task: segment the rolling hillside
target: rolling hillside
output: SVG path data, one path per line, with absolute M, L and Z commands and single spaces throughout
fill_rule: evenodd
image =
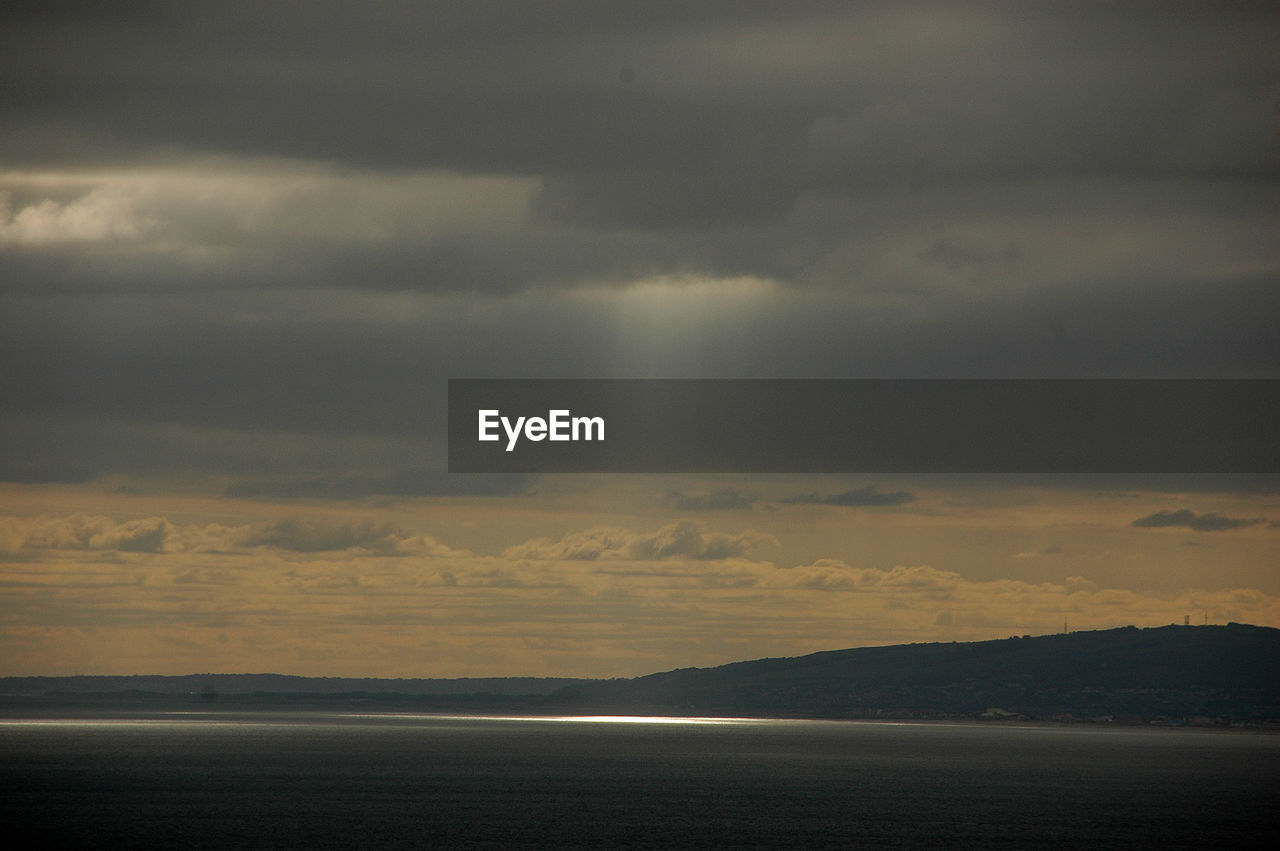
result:
M 1214 716 L 1258 720 L 1280 716 L 1280 630 L 1239 624 L 1223 626 L 1174 626 L 1148 629 L 1128 628 L 968 643 L 915 644 L 824 652 L 796 658 L 763 659 L 706 669 L 683 669 L 632 679 L 572 684 L 553 694 L 551 699 L 564 704 L 636 711 L 797 715 L 823 717 L 919 717 L 981 714 L 989 709 L 1035 717 L 1158 716 Z
M 686 668 L 629 679 L 578 680 L 523 677 L 447 680 L 312 678 L 260 674 L 106 677 L 17 677 L 0 679 L 0 707 L 13 711 L 85 707 L 162 707 L 198 701 L 209 708 L 358 706 L 421 712 L 724 715 L 829 718 L 1008 718 L 1183 723 L 1280 722 L 1280 629 L 1239 624 L 1220 626 L 1135 627 L 979 642 L 918 644 L 860 648 L 740 662 L 712 668 Z

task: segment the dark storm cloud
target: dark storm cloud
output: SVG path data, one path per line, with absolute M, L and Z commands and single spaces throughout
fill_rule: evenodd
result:
M 136 158 L 140 152 L 178 149 L 547 177 L 541 212 L 552 219 L 673 227 L 780 215 L 802 190 L 857 192 L 868 186 L 1058 174 L 1197 174 L 1277 176 L 1269 107 L 1275 95 L 1274 18 L 1266 4 L 1063 8 L 991 4 L 672 3 L 581 3 L 285 4 L 142 3 L 116 18 L 79 5 L 9 17 L 0 49 L 9 86 L 0 107 L 9 119 L 0 154 L 8 162 Z M 630 84 L 618 77 L 624 66 L 636 75 Z
M 1277 24 L 1265 6 L 1093 7 L 1088 12 L 1015 4 L 772 4 L 464 3 L 422 4 L 128 3 L 112 16 L 93 4 L 20 4 L 0 30 L 0 73 L 13 82 L 0 95 L 0 161 L 27 169 L 176 167 L 206 174 L 239 165 L 253 172 L 236 191 L 150 175 L 123 186 L 16 186 L 0 219 L 0 279 L 8 289 L 31 293 L 324 288 L 502 293 L 667 274 L 744 275 L 865 292 L 1004 291 L 1033 285 L 1068 258 L 1057 283 L 1197 269 L 1267 250 L 1280 160 L 1274 145 L 1279 64 L 1270 48 Z M 438 187 L 396 180 L 412 172 L 507 179 L 465 223 L 452 224 Z M 1143 261 L 1168 254 L 1166 263 L 1116 263 L 1105 242 L 1119 233 Z M 1071 244 L 1059 243 L 1082 218 L 1096 225 Z M 1212 251 L 1214 227 L 1235 235 Z M 318 166 L 328 169 L 321 188 L 307 186 Z
M 762 4 L 652 4 L 586 3 L 456 3 L 372 3 L 356 9 L 346 4 L 162 3 L 140 5 L 117 17 L 65 7 L 55 15 L 27 14 L 10 17 L 4 47 L 6 77 L 25 83 L 9 89 L 2 106 L 22 119 L 0 148 L 9 157 L 38 161 L 59 153 L 128 159 L 139 146 L 184 148 L 386 165 L 422 165 L 487 171 L 542 172 L 614 167 L 650 156 L 702 163 L 724 145 L 733 128 L 733 109 L 709 116 L 706 98 L 647 97 L 642 85 L 671 42 L 722 29 L 822 13 L 821 5 L 792 12 Z M 621 84 L 619 71 L 628 53 L 637 59 L 641 86 Z M 55 142 L 52 153 L 38 142 Z
M 506 294 L 534 287 L 624 282 L 671 273 L 784 277 L 804 272 L 804 265 L 779 253 L 778 235 L 748 225 L 700 232 L 611 230 L 601 224 L 537 224 L 539 203 L 530 201 L 530 188 L 515 180 L 500 188 L 468 218 L 459 221 L 446 203 L 430 200 L 440 190 L 428 179 L 414 191 L 386 192 L 383 179 L 366 175 L 332 177 L 320 172 L 327 189 L 274 188 L 269 179 L 240 197 L 214 186 L 191 189 L 178 185 L 113 199 L 83 188 L 79 197 L 40 201 L 31 190 L 0 198 L 0 290 L 43 295 L 110 292 L 147 294 L 281 290 L 425 291 Z M 259 175 L 250 175 L 240 180 L 251 184 Z M 317 176 L 304 171 L 299 180 Z
M 1276 16 L 1267 4 L 1109 5 L 1076 8 L 978 3 L 579 3 L 4 3 L 0 21 L 0 257 L 0 388 L 6 444 L 0 478 L 62 482 L 187 470 L 229 475 L 228 493 L 269 497 L 459 492 L 441 470 L 446 377 L 938 377 L 1275 376 L 1280 369 L 1273 319 L 1280 311 L 1273 218 L 1278 193 Z M 720 494 L 682 495 L 684 511 L 748 507 Z M 521 484 L 497 482 L 476 491 L 510 492 Z
M 840 493 L 825 495 L 813 493 L 781 499 L 780 502 L 789 504 L 837 506 L 844 507 L 869 507 L 902 505 L 913 501 L 917 498 L 911 493 L 903 491 L 886 492 L 878 490 L 870 486 L 866 486 Z
M 620 338 L 616 320 L 575 300 L 497 301 L 458 317 L 448 302 L 411 309 L 405 322 L 358 318 L 360 303 L 351 303 L 348 320 L 296 317 L 306 301 L 254 304 L 215 297 L 171 299 L 154 306 L 143 299 L 65 298 L 37 303 L 15 298 L 0 301 L 0 397 L 5 400 L 4 445 L 24 449 L 2 453 L 4 479 L 22 481 L 84 481 L 114 472 L 152 475 L 175 468 L 226 472 L 242 479 L 233 492 L 263 496 L 344 495 L 362 492 L 433 493 L 456 490 L 443 473 L 446 377 L 577 377 L 751 375 L 762 377 L 1006 376 L 1113 377 L 1126 375 L 1275 375 L 1280 366 L 1272 318 L 1280 312 L 1280 287 L 1261 281 L 1218 290 L 1195 284 L 1162 292 L 1159 303 L 1125 292 L 1082 292 L 1053 299 L 1027 297 L 897 323 L 854 304 L 760 303 L 759 314 L 736 320 L 718 311 L 699 317 L 690 332 L 680 331 L 681 305 L 670 306 L 671 319 L 655 319 L 662 346 Z M 1178 476 L 1172 490 L 1200 485 Z M 340 299 L 332 309 L 348 312 Z
M 231 482 L 221 488 L 227 497 L 287 499 L 350 499 L 373 495 L 396 496 L 508 496 L 529 493 L 537 477 L 526 475 L 451 475 L 445 472 L 444 449 L 426 425 L 418 434 L 401 435 L 324 431 L 326 416 L 319 413 L 306 432 L 258 424 L 247 429 L 175 424 L 140 418 L 109 418 L 65 413 L 30 414 L 0 413 L 0 444 L 23 449 L 0 454 L 0 481 L 78 483 L 113 475 L 160 477 L 173 473 L 212 476 Z M 136 486 L 116 489 L 122 493 L 139 492 Z
M 1254 526 L 1264 522 L 1261 518 L 1246 519 L 1242 518 L 1233 518 L 1213 513 L 1198 514 L 1188 509 L 1181 509 L 1174 511 L 1160 511 L 1133 521 L 1131 525 L 1140 528 L 1157 528 L 1180 527 L 1187 528 L 1200 532 L 1218 532 Z
M 215 297 L 166 300 L 75 298 L 33 303 L 25 299 L 0 300 L 0 391 L 9 409 L 143 417 L 194 425 L 352 433 L 443 434 L 443 390 L 445 377 L 581 377 L 745 375 L 763 377 L 1096 377 L 1207 375 L 1266 376 L 1280 372 L 1280 352 L 1271 318 L 1280 314 L 1280 288 L 1265 279 L 1214 290 L 1196 281 L 1162 290 L 1157 301 L 1132 292 L 1078 290 L 1055 297 L 1010 297 L 995 305 L 959 306 L 939 316 L 896 316 L 849 303 L 762 302 L 741 318 L 723 315 L 712 303 L 689 330 L 682 329 L 683 305 L 651 305 L 663 345 L 646 352 L 647 341 L 620 338 L 620 318 L 575 299 L 492 303 L 458 316 L 451 302 L 410 306 L 403 322 L 359 316 L 360 304 L 333 297 L 332 310 L 350 317 L 295 317 L 307 301 L 258 304 Z M 640 357 L 659 358 L 646 368 Z

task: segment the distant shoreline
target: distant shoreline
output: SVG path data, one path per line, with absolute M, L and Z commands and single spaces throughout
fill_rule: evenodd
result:
M 1220 626 L 1131 627 L 979 642 L 918 644 L 826 651 L 799 657 L 760 659 L 707 668 L 685 668 L 628 679 L 595 680 L 533 677 L 437 679 L 310 678 L 268 674 L 208 674 L 173 677 L 14 677 L 0 679 L 0 712 L 147 711 L 313 710 L 516 715 L 632 715 L 906 721 L 1048 722 L 1075 725 L 1227 727 L 1245 725 L 1280 726 L 1280 629 L 1240 624 Z
M 554 722 L 651 725 L 786 723 L 881 725 L 958 726 L 1019 729 L 1036 728 L 1106 730 L 1167 730 L 1280 734 L 1280 721 L 1245 721 L 1210 723 L 1191 723 L 1183 719 L 1118 719 L 1108 722 L 1080 719 L 1074 721 L 1034 718 L 996 720 L 978 717 L 825 717 L 758 715 L 712 715 L 657 712 L 635 714 L 585 710 L 576 712 L 534 711 L 495 712 L 481 711 L 395 708 L 337 704 L 226 704 L 217 707 L 172 703 L 166 705 L 87 705 L 68 702 L 31 704 L 0 699 L 0 727 L 27 723 L 130 722 L 252 723 L 256 720 L 293 720 L 300 724 L 338 720 L 373 723 L 403 721 Z

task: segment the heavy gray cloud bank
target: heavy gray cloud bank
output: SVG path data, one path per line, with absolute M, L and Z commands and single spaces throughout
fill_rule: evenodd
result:
M 0 16 L 0 272 L 0 429 L 12 450 L 0 457 L 0 477 L 28 482 L 193 470 L 226 475 L 233 494 L 269 496 L 455 492 L 442 470 L 443 379 L 486 376 L 1277 376 L 1280 261 L 1273 224 L 1280 193 L 1278 20 L 1269 4 L 773 3 L 229 3 L 8 3 Z M 726 507 L 711 494 L 682 505 L 691 511 Z M 520 487 L 506 481 L 479 488 L 500 494 Z

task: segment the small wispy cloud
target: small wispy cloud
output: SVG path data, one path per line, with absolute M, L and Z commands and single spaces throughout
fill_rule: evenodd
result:
M 811 493 L 782 499 L 780 502 L 790 504 L 839 506 L 840 507 L 869 507 L 901 505 L 915 501 L 915 495 L 909 492 L 901 491 L 886 492 L 868 486 L 835 494 L 826 495 Z
M 597 526 L 580 532 L 571 532 L 557 541 L 539 538 L 508 548 L 503 554 L 510 559 L 591 561 L 601 560 L 627 560 L 646 561 L 676 558 L 711 561 L 744 557 L 754 547 L 778 543 L 770 536 L 750 531 L 735 535 L 703 531 L 698 525 L 688 521 L 681 521 L 660 528 L 652 533 L 638 533 L 614 527 Z
M 1264 522 L 1264 518 L 1234 518 L 1214 513 L 1197 514 L 1187 508 L 1174 511 L 1160 511 L 1135 520 L 1130 525 L 1139 528 L 1163 528 L 1178 527 L 1191 529 L 1200 532 L 1221 532 L 1258 525 Z
M 672 493 L 671 499 L 675 509 L 681 511 L 715 511 L 749 509 L 756 503 L 757 499 L 756 495 L 746 494 L 730 489 L 725 489 L 708 494 L 692 494 Z
M 472 555 L 469 551 L 452 549 L 429 537 L 401 530 L 389 524 L 356 519 L 294 517 L 243 526 L 177 524 L 158 516 L 120 521 L 102 516 L 79 514 L 66 516 L 0 517 L 0 551 L 13 553 L 22 550 L 70 550 L 147 553 L 241 552 L 251 550 L 273 550 L 308 554 L 337 552 L 447 557 Z

